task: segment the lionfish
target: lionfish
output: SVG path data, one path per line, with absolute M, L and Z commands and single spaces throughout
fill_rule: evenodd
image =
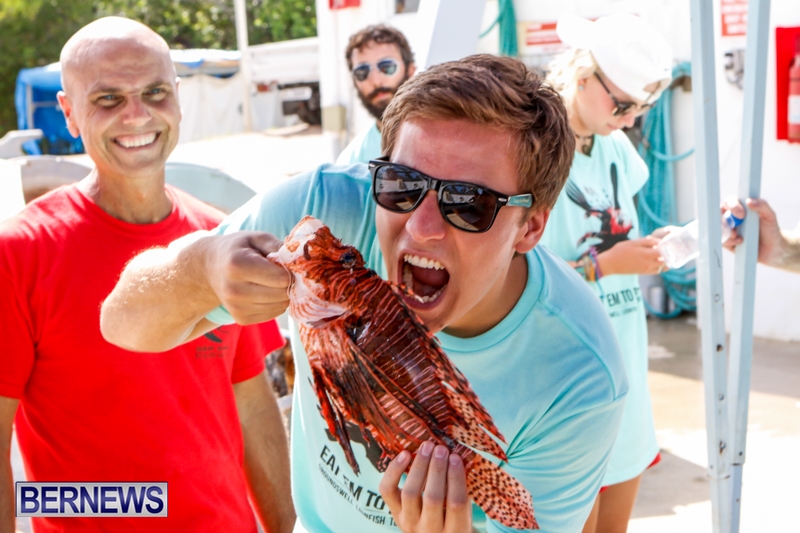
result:
M 423 324 L 394 291 L 405 289 L 384 281 L 373 271 L 365 267 L 361 254 L 352 246 L 344 245 L 318 220 L 307 216 L 298 223 L 278 252 L 269 257 L 287 269 L 293 277 L 290 292 L 290 313 L 299 325 L 300 336 L 307 353 L 320 410 L 331 434 L 341 446 L 348 462 L 357 475 L 360 470 L 351 446 L 348 426 L 358 428 L 365 442 L 376 445 L 381 453 L 374 466 L 382 473 L 393 458 L 405 449 L 413 453 L 427 440 L 444 445 L 464 459 L 469 494 L 489 517 L 509 527 L 520 529 L 539 529 L 533 513 L 532 496 L 519 481 L 472 449 L 485 451 L 507 462 L 507 456 L 492 436 L 505 444 L 504 438 L 463 375 L 452 363 Z

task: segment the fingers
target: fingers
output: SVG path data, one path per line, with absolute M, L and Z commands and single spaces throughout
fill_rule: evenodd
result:
M 206 265 L 206 275 L 212 288 L 222 304 L 239 324 L 249 324 L 261 322 L 274 318 L 282 313 L 289 304 L 287 290 L 291 278 L 287 271 L 281 266 L 268 259 L 266 255 L 280 247 L 280 241 L 270 234 L 253 232 L 239 232 L 210 239 L 205 245 L 211 248 L 210 259 Z
M 772 222 L 776 222 L 777 219 L 774 211 L 765 200 L 759 199 L 747 199 L 747 204 L 748 208 L 758 213 L 760 218 L 764 221 Z
M 745 217 L 746 213 L 744 208 L 737 198 L 734 196 L 729 196 L 724 199 L 720 208 L 720 212 L 724 215 L 724 212 L 729 210 L 736 217 L 741 219 Z
M 465 469 L 460 455 L 450 453 L 447 447 L 428 441 L 421 445 L 413 461 L 407 451 L 402 452 L 390 463 L 379 485 L 379 491 L 400 529 L 405 532 L 462 532 L 471 530 L 471 507 L 467 487 Z M 411 462 L 409 471 L 402 489 L 398 488 L 401 476 Z
M 435 445 L 432 441 L 427 441 L 421 445 L 412 464 L 405 482 L 401 495 L 402 504 L 404 513 L 414 516 L 421 515 L 422 509 L 422 505 L 421 496 L 425 485 L 428 472 L 428 468 Z
M 398 486 L 402 475 L 409 465 L 411 458 L 411 454 L 404 450 L 393 459 L 389 464 L 379 484 L 379 492 L 389 508 L 390 511 L 398 523 L 401 510 L 401 491 Z
M 458 454 L 453 453 L 448 457 L 447 484 L 446 517 L 447 530 L 455 532 L 471 531 L 472 510 L 467 488 L 466 473 L 462 459 Z

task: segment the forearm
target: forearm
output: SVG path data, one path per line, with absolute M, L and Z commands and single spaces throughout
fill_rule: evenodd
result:
M 0 462 L 0 533 L 13 533 L 15 529 L 14 494 L 12 472 L 10 462 L 10 451 L 4 448 Z
M 162 352 L 188 341 L 202 333 L 196 331 L 206 314 L 219 305 L 219 301 L 208 283 L 204 268 L 205 238 L 181 250 L 163 249 L 151 249 L 133 259 L 124 270 L 117 285 L 102 305 L 101 314 L 101 330 L 106 340 L 125 349 L 147 352 Z
M 262 374 L 235 387 L 237 402 L 243 433 L 245 458 L 244 466 L 251 497 L 262 526 L 267 533 L 288 533 L 292 531 L 296 517 L 291 497 L 290 484 L 289 450 L 282 418 L 275 398 L 265 376 Z
M 782 253 L 778 254 L 771 266 L 794 272 L 800 272 L 800 230 L 788 231 L 784 229 L 781 233 L 783 240 L 783 246 L 780 248 Z
M 13 478 L 10 458 L 13 422 L 19 401 L 15 399 L 0 396 L 0 533 L 13 533 L 15 529 L 14 494 Z

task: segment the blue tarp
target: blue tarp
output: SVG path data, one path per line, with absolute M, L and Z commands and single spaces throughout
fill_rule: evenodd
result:
M 57 92 L 61 90 L 60 63 L 55 63 L 43 67 L 23 69 L 18 74 L 15 93 L 15 102 L 19 130 L 38 128 L 42 130 L 44 135 L 42 140 L 26 142 L 23 146 L 26 152 L 37 155 L 44 153 L 63 155 L 84 152 L 81 140 L 73 138 L 67 130 L 66 123 L 56 98 Z

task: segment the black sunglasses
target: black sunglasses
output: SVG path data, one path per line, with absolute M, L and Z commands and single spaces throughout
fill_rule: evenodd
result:
M 380 72 L 387 76 L 391 76 L 394 75 L 398 67 L 398 63 L 393 59 L 384 59 L 377 62 L 376 67 Z M 372 65 L 368 63 L 364 63 L 355 67 L 352 71 L 353 77 L 358 81 L 364 81 L 368 78 Z
M 621 102 L 613 95 L 597 72 L 593 72 L 595 76 L 610 97 L 616 107 L 615 108 L 612 113 L 615 116 L 623 116 L 635 110 L 639 113 L 642 113 L 654 105 L 651 103 L 640 104 L 632 102 Z M 654 93 L 652 93 L 648 99 L 652 97 Z
M 492 225 L 500 208 L 507 206 L 531 207 L 533 200 L 533 194 L 524 194 L 508 196 L 484 187 L 466 182 L 440 180 L 426 175 L 414 169 L 382 159 L 369 161 L 369 168 L 372 175 L 373 196 L 377 204 L 391 212 L 404 213 L 413 211 L 422 201 L 429 190 L 436 191 L 439 209 L 445 220 L 455 227 L 464 231 L 478 233 L 487 231 Z

